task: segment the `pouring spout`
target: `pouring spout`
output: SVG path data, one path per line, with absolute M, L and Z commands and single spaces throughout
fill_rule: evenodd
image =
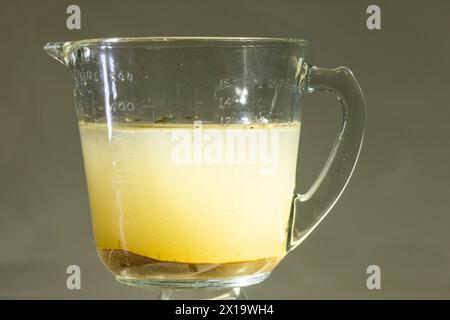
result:
M 58 61 L 67 66 L 68 64 L 67 52 L 66 47 L 67 47 L 65 42 L 52 42 L 44 45 L 43 50 L 44 48 L 45 52 Z

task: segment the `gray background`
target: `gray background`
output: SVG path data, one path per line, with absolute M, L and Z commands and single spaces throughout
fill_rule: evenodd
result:
M 324 67 L 349 66 L 357 77 L 365 93 L 367 102 L 367 130 L 360 160 L 350 184 L 332 212 L 302 245 L 284 259 L 268 280 L 246 290 L 251 298 L 321 299 L 450 298 L 449 204 L 450 199 L 449 141 L 450 55 L 449 24 L 450 2 L 446 1 L 243 1 L 20 1 L 5 0 L 0 3 L 0 117 L 0 298 L 154 298 L 154 293 L 117 284 L 96 256 L 91 228 L 84 174 L 69 72 L 43 52 L 42 45 L 48 41 L 70 40 L 95 37 L 181 35 L 294 37 L 306 37 L 312 44 L 313 63 Z M 315 94 L 307 97 L 301 145 L 300 192 L 310 185 L 326 160 L 340 122 L 340 112 L 335 98 L 325 94 Z M 65 268 L 75 263 L 82 268 L 82 291 L 68 291 L 65 286 Z M 67 6 L 73 3 L 80 5 L 82 13 L 82 30 L 67 30 L 65 24 Z M 366 29 L 366 8 L 370 3 L 381 6 L 382 29 L 373 31 Z M 380 265 L 382 272 L 382 290 L 366 289 L 366 267 L 372 264 Z

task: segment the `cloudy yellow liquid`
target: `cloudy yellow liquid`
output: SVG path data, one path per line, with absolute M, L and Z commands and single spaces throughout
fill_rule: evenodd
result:
M 202 153 L 197 160 L 192 153 L 192 163 L 174 160 L 174 151 L 179 141 L 174 140 L 176 130 L 182 129 L 194 137 L 194 126 L 149 125 L 133 126 L 115 125 L 110 129 L 104 124 L 89 124 L 81 123 L 80 129 L 93 225 L 97 248 L 106 252 L 118 250 L 159 261 L 194 264 L 218 264 L 266 259 L 280 259 L 285 253 L 291 202 L 294 191 L 296 164 L 300 127 L 300 123 L 257 126 L 203 126 L 204 132 L 214 128 L 216 134 L 250 130 L 266 133 L 278 140 L 276 166 L 268 173 L 263 171 L 269 165 L 257 156 L 251 161 L 233 163 L 233 159 L 219 163 L 206 163 Z M 208 141 L 203 141 L 201 152 L 208 146 Z M 251 151 L 248 143 L 244 150 Z

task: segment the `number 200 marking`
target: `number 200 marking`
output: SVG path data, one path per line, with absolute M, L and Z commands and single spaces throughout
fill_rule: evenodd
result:
M 133 103 L 132 102 L 120 101 L 114 101 L 110 106 L 110 110 L 114 112 L 121 111 L 119 112 L 124 112 L 126 111 L 131 112 L 135 110 L 135 107 Z

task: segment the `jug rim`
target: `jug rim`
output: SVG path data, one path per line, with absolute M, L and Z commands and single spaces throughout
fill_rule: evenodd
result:
M 216 36 L 212 37 L 206 36 L 161 36 L 155 37 L 112 37 L 85 39 L 61 42 L 49 42 L 44 45 L 44 50 L 52 57 L 67 66 L 69 65 L 69 54 L 81 48 L 93 48 L 97 47 L 106 48 L 134 48 L 144 47 L 148 49 L 173 48 L 183 48 L 230 47 L 238 48 L 249 47 L 272 47 L 295 46 L 308 49 L 310 44 L 307 40 L 298 38 L 254 37 L 228 37 Z
M 217 36 L 152 36 L 148 37 L 113 37 L 95 38 L 61 42 L 51 42 L 51 44 L 60 43 L 69 46 L 79 47 L 101 45 L 125 45 L 142 44 L 149 45 L 156 44 L 160 45 L 169 44 L 176 44 L 189 46 L 189 42 L 196 45 L 221 45 L 242 45 L 247 46 L 256 45 L 260 46 L 269 45 L 279 45 L 294 44 L 308 46 L 309 42 L 305 39 L 288 37 L 239 37 Z

